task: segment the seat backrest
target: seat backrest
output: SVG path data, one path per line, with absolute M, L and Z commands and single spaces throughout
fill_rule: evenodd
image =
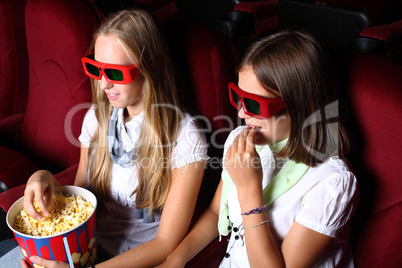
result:
M 360 203 L 353 220 L 352 240 L 355 253 L 355 260 L 357 267 L 399 267 L 402 262 L 400 251 L 402 247 L 402 230 L 401 226 L 402 218 L 402 189 L 400 165 L 400 153 L 402 149 L 402 126 L 399 121 L 402 116 L 401 104 L 402 100 L 402 65 L 398 63 L 377 55 L 359 53 L 353 55 L 350 61 L 349 76 L 349 95 L 357 133 L 356 148 L 350 159 L 359 182 L 360 194 Z
M 174 64 L 183 83 L 180 94 L 183 102 L 187 108 L 192 110 L 193 114 L 205 116 L 204 120 L 208 122 L 214 130 L 220 129 L 228 127 L 232 120 L 237 120 L 236 111 L 229 102 L 228 87 L 228 83 L 232 81 L 236 78 L 236 70 L 238 62 L 236 52 L 232 44 L 227 38 L 213 30 L 199 23 L 182 18 L 177 17 L 164 22 L 163 26 L 169 45 Z M 217 133 L 214 142 L 218 143 L 218 148 L 224 142 L 228 133 Z
M 352 0 L 354 1 L 346 0 L 327 0 L 324 2 L 330 3 L 347 6 L 361 8 L 367 10 L 371 14 L 376 25 L 390 23 L 398 19 L 397 8 L 399 0 Z
M 79 0 L 32 0 L 27 2 L 25 15 L 26 27 L 26 33 L 29 61 L 29 95 L 25 118 L 21 135 L 21 142 L 35 157 L 63 169 L 77 163 L 79 158 L 79 143 L 77 139 L 79 135 L 84 114 L 91 100 L 90 80 L 83 72 L 80 59 L 87 53 L 93 34 L 99 23 L 99 15 L 93 5 L 88 2 Z
M 179 92 L 182 102 L 185 106 L 198 120 L 202 126 L 209 142 L 208 155 L 210 159 L 206 168 L 203 181 L 198 198 L 196 209 L 194 213 L 193 222 L 198 218 L 211 201 L 220 180 L 221 170 L 221 161 L 224 143 L 229 133 L 239 124 L 236 110 L 229 104 L 228 83 L 236 79 L 237 55 L 231 42 L 225 37 L 199 23 L 182 18 L 174 18 L 163 23 L 163 28 L 167 38 L 173 60 L 182 79 L 182 86 Z M 225 254 L 226 242 L 216 242 L 196 256 L 186 267 L 217 267 Z
M 363 8 L 332 3 L 328 3 L 324 1 L 302 0 L 280 0 L 278 6 L 278 20 L 280 29 L 291 27 L 301 28 L 309 31 L 315 34 L 320 40 L 324 46 L 336 48 L 348 48 L 349 44 L 353 38 L 358 37 L 363 29 L 374 25 L 374 20 L 371 13 Z
M 236 79 L 237 55 L 231 42 L 225 37 L 205 26 L 196 22 L 177 17 L 163 22 L 163 29 L 167 38 L 174 64 L 181 79 L 181 87 L 179 94 L 184 105 L 195 116 L 201 124 L 208 139 L 209 145 L 208 153 L 210 157 L 222 158 L 223 146 L 227 136 L 234 128 L 238 123 L 237 111 L 229 103 L 228 83 Z M 220 165 L 215 162 L 216 168 L 209 167 L 206 171 L 208 178 L 207 188 L 200 197 L 206 201 L 202 203 L 208 204 L 213 195 L 220 178 Z
M 150 9 L 156 16 L 157 17 L 162 20 L 169 18 L 170 18 L 178 13 L 176 2 L 177 1 L 171 0 L 135 0 L 135 4 L 136 3 L 142 4 Z
M 15 114 L 25 112 L 28 95 L 28 59 L 25 35 L 24 13 L 26 0 L 14 0 L 14 1 L 0 0 L 0 35 L 1 37 L 0 42 L 0 120 Z

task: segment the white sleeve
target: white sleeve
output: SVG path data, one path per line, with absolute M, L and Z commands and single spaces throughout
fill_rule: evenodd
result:
M 349 222 L 358 204 L 358 194 L 356 178 L 353 173 L 347 170 L 342 170 L 341 172 L 325 178 L 312 189 L 306 193 L 303 199 L 302 207 L 295 219 L 297 222 L 308 228 L 331 237 L 335 237 L 338 236 L 338 232 Z
M 95 132 L 98 125 L 98 122 L 95 115 L 94 106 L 91 106 L 91 107 L 87 112 L 83 121 L 82 129 L 81 130 L 81 134 L 79 137 L 79 141 L 86 146 L 89 147 L 90 145 L 91 140 Z
M 191 163 L 202 160 L 208 160 L 207 152 L 208 146 L 204 132 L 202 132 L 198 125 L 196 120 L 190 116 L 191 115 L 186 114 L 180 124 L 175 147 L 173 151 L 173 169 L 182 167 Z

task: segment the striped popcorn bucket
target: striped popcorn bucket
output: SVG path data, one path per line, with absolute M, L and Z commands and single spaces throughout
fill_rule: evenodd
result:
M 57 186 L 54 193 L 60 193 L 81 196 L 85 200 L 93 204 L 94 210 L 90 216 L 84 221 L 70 230 L 50 236 L 34 236 L 21 233 L 13 228 L 14 219 L 20 212 L 23 208 L 23 197 L 16 201 L 9 210 L 6 218 L 8 226 L 12 231 L 19 246 L 28 263 L 34 267 L 39 267 L 30 262 L 29 257 L 34 256 L 39 256 L 48 259 L 68 262 L 71 267 L 85 267 L 90 263 L 94 263 L 96 259 L 96 220 L 95 214 L 97 203 L 96 197 L 89 190 L 76 186 Z

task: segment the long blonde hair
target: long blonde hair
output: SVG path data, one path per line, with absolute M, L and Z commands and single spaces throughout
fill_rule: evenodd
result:
M 141 208 L 148 208 L 152 211 L 157 208 L 163 208 L 165 203 L 172 179 L 172 163 L 171 158 L 178 130 L 180 115 L 176 85 L 176 81 L 166 46 L 153 18 L 147 11 L 140 9 L 123 10 L 109 16 L 102 24 L 94 35 L 92 49 L 98 36 L 111 35 L 116 37 L 133 63 L 139 63 L 141 74 L 145 77 L 142 92 L 142 99 L 144 110 L 144 118 L 139 141 L 141 145 L 137 148 L 136 159 L 147 162 L 147 167 L 142 167 L 137 161 L 138 173 L 138 187 L 132 191 L 136 196 L 136 207 Z M 91 179 L 90 183 L 99 195 L 107 196 L 110 189 L 111 171 L 113 162 L 108 151 L 108 125 L 112 108 L 104 93 L 100 88 L 97 80 L 92 80 L 93 101 L 95 105 L 95 114 L 99 124 L 94 136 L 89 154 L 92 159 L 89 171 Z M 165 161 L 161 165 L 160 161 Z

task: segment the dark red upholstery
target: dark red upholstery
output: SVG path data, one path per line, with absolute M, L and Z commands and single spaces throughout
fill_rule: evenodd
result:
M 206 123 L 210 124 L 207 135 L 213 134 L 212 131 L 221 129 L 220 133 L 215 133 L 216 137 L 211 137 L 214 146 L 223 148 L 223 144 L 230 131 L 228 128 L 232 126 L 232 121 L 237 118 L 235 109 L 230 105 L 228 93 L 227 84 L 235 79 L 235 69 L 237 65 L 237 58 L 236 53 L 230 41 L 203 25 L 192 21 L 176 17 L 170 21 L 166 21 L 163 26 L 170 48 L 174 63 L 179 72 L 180 77 L 184 83 L 179 93 L 185 106 L 191 110 L 195 114 L 200 115 L 199 119 L 202 123 Z
M 402 20 L 390 24 L 380 25 L 366 28 L 361 32 L 361 36 L 372 38 L 384 41 L 386 44 L 386 57 L 396 59 L 402 61 Z
M 355 119 L 357 132 L 357 139 L 356 150 L 351 159 L 352 164 L 359 182 L 360 192 L 360 204 L 353 221 L 354 226 L 352 234 L 357 267 L 400 267 L 402 260 L 400 252 L 402 245 L 402 189 L 400 165 L 400 153 L 402 149 L 402 126 L 400 122 L 402 115 L 401 105 L 402 101 L 402 65 L 398 63 L 376 55 L 356 54 L 350 59 L 349 80 L 350 101 L 352 108 L 352 113 Z
M 21 127 L 23 118 L 25 111 L 28 93 L 28 57 L 26 44 L 24 14 L 26 0 L 16 0 L 12 1 L 2 0 L 0 2 L 0 94 L 0 130 L 1 136 L 6 136 L 17 139 L 19 135 L 14 135 Z
M 395 8 L 398 1 L 400 4 L 400 0 L 352 0 L 354 1 L 346 0 L 326 0 L 325 2 L 353 7 L 362 8 L 368 11 L 373 17 L 376 25 L 383 24 L 387 24 L 392 22 L 400 18 L 401 13 L 396 12 Z
M 376 38 L 383 40 L 387 42 L 392 42 L 394 38 L 401 39 L 402 31 L 402 20 L 398 21 L 390 24 L 374 26 L 373 27 L 369 27 L 365 29 L 361 32 L 361 35 L 369 37 Z
M 254 23 L 255 33 L 249 37 L 252 39 L 254 39 L 266 34 L 273 32 L 278 29 L 278 12 L 277 8 L 278 4 L 278 0 L 265 0 L 259 1 L 247 0 L 239 3 L 235 5 L 234 10 L 252 13 L 254 17 Z
M 232 39 L 237 43 L 237 39 L 254 39 L 262 35 L 272 32 L 278 28 L 278 23 L 277 10 L 278 0 L 225 0 L 221 1 L 213 0 L 196 0 L 192 1 L 182 0 L 176 0 L 178 9 L 180 15 L 200 22 L 212 28 L 216 29 Z
M 27 113 L 22 132 L 22 143 L 31 151 L 35 152 L 36 156 L 49 160 L 64 169 L 76 163 L 80 152 L 77 148 L 77 143 L 72 144 L 67 136 L 70 129 L 74 137 L 78 137 L 81 128 L 83 112 L 80 114 L 81 118 L 77 118 L 70 123 L 68 117 L 70 110 L 90 101 L 90 89 L 89 80 L 82 71 L 80 59 L 87 52 L 93 33 L 99 22 L 98 18 L 92 7 L 79 0 L 67 1 L 42 0 L 29 2 L 26 9 L 27 37 L 30 66 L 30 94 L 27 109 Z
M 164 27 L 169 44 L 172 56 L 181 79 L 183 83 L 179 92 L 183 104 L 191 113 L 195 115 L 202 126 L 210 144 L 208 151 L 209 156 L 215 160 L 222 157 L 224 143 L 228 134 L 239 123 L 236 110 L 230 105 L 227 84 L 236 78 L 235 73 L 237 62 L 236 53 L 231 43 L 224 37 L 216 33 L 205 26 L 195 22 L 180 18 L 176 18 L 164 23 Z M 215 162 L 214 166 L 210 166 L 206 169 L 199 204 L 205 207 L 209 204 L 220 178 L 220 166 Z
M 375 41 L 369 38 L 364 38 L 359 34 L 367 28 L 375 26 L 389 24 L 402 19 L 402 0 L 357 0 L 353 1 L 345 0 L 327 0 L 323 1 L 297 0 L 281 0 L 278 5 L 279 21 L 279 28 L 290 27 L 304 28 L 315 34 L 326 47 L 340 48 L 344 48 L 379 54 L 385 54 L 383 44 Z
M 0 206 L 4 211 L 8 211 L 14 202 L 24 195 L 24 191 L 26 186 L 25 184 L 10 189 L 5 192 L 1 193 L 0 194 Z M 78 166 L 78 164 L 75 164 L 69 168 L 55 175 L 56 179 L 63 185 L 73 185 Z
M 229 102 L 227 84 L 235 79 L 235 72 L 237 64 L 237 59 L 235 51 L 231 43 L 224 37 L 219 35 L 205 26 L 185 19 L 175 18 L 164 23 L 163 27 L 167 37 L 172 56 L 183 83 L 179 93 L 186 108 L 197 117 L 202 126 L 210 144 L 208 154 L 211 158 L 210 163 L 205 171 L 204 178 L 200 192 L 194 217 L 194 222 L 209 204 L 219 183 L 221 170 L 218 160 L 222 157 L 224 143 L 228 134 L 238 124 L 236 111 Z M 225 252 L 227 243 L 225 239 L 221 242 L 215 241 L 189 263 L 186 267 L 218 267 Z
M 148 6 L 159 19 L 162 20 L 169 18 L 170 18 L 178 13 L 176 2 L 173 0 L 135 0 L 136 3 L 140 3 L 145 5 Z
M 26 113 L 21 131 L 20 151 L 6 150 L 0 147 L 0 178 L 7 186 L 11 188 L 25 183 L 28 178 L 27 174 L 32 174 L 38 166 L 56 171 L 60 171 L 77 163 L 79 159 L 79 143 L 77 139 L 80 132 L 83 117 L 90 101 L 90 85 L 89 80 L 83 72 L 80 58 L 87 52 L 93 33 L 99 22 L 98 15 L 90 4 L 80 0 L 65 1 L 61 0 L 32 0 L 27 3 L 25 12 L 26 34 L 29 62 L 29 95 Z M 26 155 L 21 162 L 21 151 Z M 26 164 L 29 156 L 31 159 L 30 164 Z

